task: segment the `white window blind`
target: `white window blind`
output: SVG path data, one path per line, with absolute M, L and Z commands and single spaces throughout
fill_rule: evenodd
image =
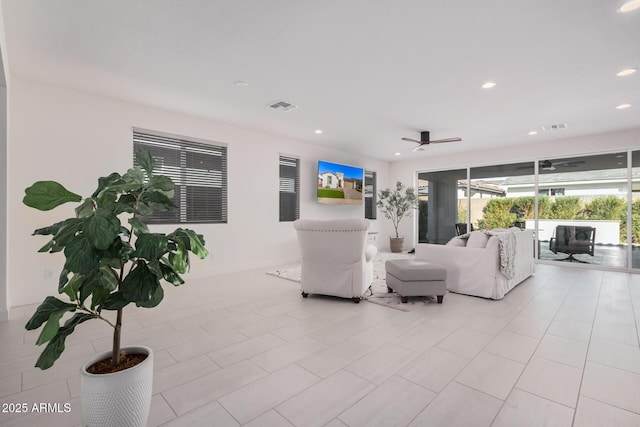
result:
M 188 223 L 227 223 L 227 146 L 222 146 L 191 141 L 177 137 L 162 136 L 134 130 L 133 135 L 134 149 L 134 165 L 138 165 L 135 157 L 135 153 L 140 150 L 149 150 L 155 161 L 154 173 L 170 177 L 175 182 L 175 192 L 173 200 L 178 209 L 166 212 L 157 211 L 144 218 L 148 223 L 163 224 Z
M 279 159 L 279 219 L 281 222 L 288 221 L 294 221 L 299 218 L 300 191 L 299 190 L 299 159 L 281 155 Z
M 376 172 L 372 171 L 365 171 L 365 186 L 364 190 L 365 210 L 365 218 L 370 219 L 376 219 L 377 217 L 376 199 L 377 185 Z

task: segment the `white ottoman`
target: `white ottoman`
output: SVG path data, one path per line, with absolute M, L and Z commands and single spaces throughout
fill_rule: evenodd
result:
M 446 291 L 446 280 L 447 272 L 445 268 L 438 265 L 419 260 L 415 260 L 397 259 L 398 260 L 389 260 L 385 262 L 386 274 L 386 281 L 389 293 L 394 291 L 400 295 L 402 303 L 407 303 L 409 296 L 437 296 L 437 302 L 441 304 Z

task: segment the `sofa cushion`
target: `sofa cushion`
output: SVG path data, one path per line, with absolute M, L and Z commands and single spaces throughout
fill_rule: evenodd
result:
M 453 237 L 453 238 L 449 240 L 446 244 L 448 246 L 465 247 L 467 242 L 466 243 L 466 239 L 461 238 L 457 237 Z
M 467 247 L 474 248 L 485 248 L 490 236 L 481 231 L 476 231 L 471 233 L 467 242 Z

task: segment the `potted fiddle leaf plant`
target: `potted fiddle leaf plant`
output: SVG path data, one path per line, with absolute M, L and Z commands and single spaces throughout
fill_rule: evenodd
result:
M 94 358 L 81 369 L 82 425 L 117 426 L 123 421 L 129 426 L 146 426 L 151 398 L 153 355 L 152 350 L 144 346 L 120 348 L 124 308 L 131 304 L 146 308 L 156 307 L 165 297 L 161 281 L 178 287 L 184 283 L 181 275 L 189 269 L 189 252 L 203 259 L 208 255 L 203 236 L 191 230 L 179 228 L 168 234 L 151 232 L 143 219 L 155 210 L 166 211 L 176 208 L 172 201 L 174 184 L 169 177 L 154 174 L 154 160 L 148 151 L 136 152 L 137 166 L 122 175 L 114 173 L 98 179 L 98 186 L 94 193 L 84 199 L 55 181 L 39 181 L 26 189 L 23 204 L 45 212 L 68 202 L 78 202 L 74 216 L 34 231 L 34 235 L 52 236 L 38 252 L 63 253 L 65 262 L 59 277 L 57 290 L 61 297 L 47 296 L 26 324 L 27 331 L 43 327 L 35 344 L 47 344 L 34 365 L 44 370 L 50 368 L 64 351 L 66 338 L 82 323 L 96 318 L 113 329 L 112 350 Z
M 390 244 L 391 252 L 397 253 L 402 252 L 404 244 L 404 237 L 399 237 L 398 228 L 399 224 L 403 218 L 411 216 L 413 210 L 417 208 L 418 204 L 418 199 L 414 188 L 408 187 L 407 189 L 399 180 L 394 191 L 389 188 L 379 191 L 377 205 L 381 210 L 387 219 L 391 220 L 395 230 L 395 237 L 390 237 Z

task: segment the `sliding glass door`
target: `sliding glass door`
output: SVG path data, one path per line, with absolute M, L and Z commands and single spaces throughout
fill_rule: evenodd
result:
M 534 161 L 433 172 L 418 173 L 420 204 L 418 227 L 420 242 L 444 244 L 454 236 L 471 230 L 515 227 L 534 230 L 537 257 L 541 260 L 580 264 L 585 263 L 616 268 L 640 268 L 640 151 L 635 151 L 629 160 L 628 152 L 622 152 L 539 160 L 536 165 Z M 629 215 L 631 219 L 630 232 L 627 227 Z
M 437 172 L 419 173 L 418 180 L 419 209 L 418 214 L 418 242 L 423 243 L 445 244 L 456 235 L 456 223 L 467 222 L 467 211 L 465 194 L 467 173 L 466 169 L 453 170 Z
M 545 160 L 539 162 L 539 232 L 540 248 L 539 259 L 592 264 L 615 267 L 627 267 L 626 213 L 627 209 L 627 154 L 623 152 L 598 155 Z
M 533 228 L 535 215 L 534 166 L 533 162 L 508 164 L 471 168 L 469 185 L 471 213 L 471 223 L 476 229 L 497 228 L 509 228 L 515 226 L 521 228 Z M 532 220 L 528 224 L 527 220 Z

